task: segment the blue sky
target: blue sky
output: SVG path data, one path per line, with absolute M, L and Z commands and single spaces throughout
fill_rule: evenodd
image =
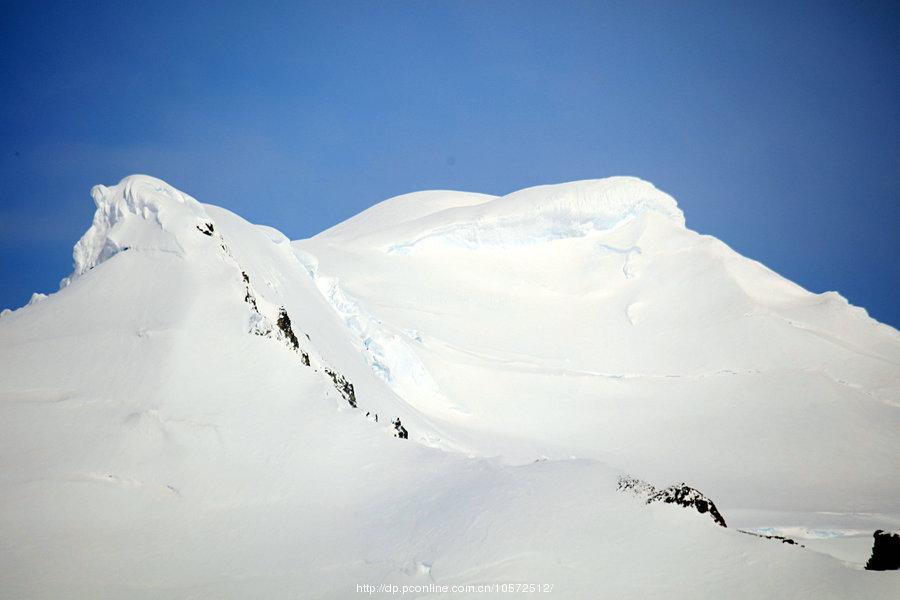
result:
M 900 13 L 897 3 L 691 2 L 183 2 L 3 2 L 0 24 L 0 306 L 20 307 L 34 291 L 51 292 L 71 269 L 71 247 L 90 223 L 93 207 L 88 191 L 94 183 L 114 183 L 131 172 L 157 175 L 201 200 L 224 206 L 253 221 L 273 225 L 294 239 L 312 235 L 387 197 L 420 189 L 455 189 L 501 194 L 531 185 L 614 175 L 636 175 L 676 196 L 692 229 L 711 234 L 813 291 L 836 290 L 877 318 L 900 327 L 900 68 Z

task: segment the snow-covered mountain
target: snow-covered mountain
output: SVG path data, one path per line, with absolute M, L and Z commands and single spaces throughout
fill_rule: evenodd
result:
M 900 335 L 834 293 L 812 294 L 712 238 L 690 231 L 674 199 L 644 181 L 622 177 L 531 188 L 501 197 L 437 190 L 390 199 L 311 239 L 291 242 L 282 233 L 194 199 L 153 177 L 130 176 L 114 187 L 95 186 L 96 218 L 74 249 L 75 269 L 59 291 L 0 317 L 0 598 L 241 598 L 352 597 L 362 585 L 418 586 L 407 597 L 425 596 L 432 585 L 550 584 L 556 597 L 896 597 L 898 573 L 864 571 L 875 529 L 900 529 Z M 739 532 L 794 538 L 797 545 Z M 486 597 L 474 587 L 452 597 Z

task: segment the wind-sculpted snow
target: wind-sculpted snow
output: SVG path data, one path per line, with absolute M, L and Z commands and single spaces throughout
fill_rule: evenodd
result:
M 481 194 L 441 190 L 431 190 L 406 194 L 386 200 L 335 226 L 322 234 L 329 237 L 349 240 L 363 236 L 371 236 L 387 231 L 395 230 L 399 225 L 412 223 L 438 213 L 445 214 L 453 209 L 478 205 L 498 199 L 499 197 Z
M 834 295 L 811 294 L 713 239 L 688 230 L 674 200 L 644 181 L 622 178 L 537 187 L 500 197 L 456 192 L 422 192 L 387 201 L 310 240 L 291 242 L 282 233 L 197 201 L 156 179 L 134 175 L 111 187 L 95 187 L 95 221 L 75 249 L 75 270 L 68 286 L 0 316 L 0 598 L 349 598 L 363 585 L 545 584 L 560 598 L 894 598 L 895 574 L 863 571 L 874 529 L 896 530 L 900 520 L 896 471 L 900 345 L 896 333 Z M 614 490 L 622 470 L 663 481 L 691 481 L 710 498 L 683 484 L 659 491 L 637 481 L 629 488 L 646 499 L 637 503 Z M 799 529 L 834 533 L 837 541 L 802 538 L 806 549 L 743 534 L 737 528 L 770 537 Z
M 659 479 L 688 480 L 716 499 L 718 506 L 798 511 L 811 506 L 841 514 L 864 510 L 900 515 L 900 500 L 895 455 L 900 455 L 900 335 L 833 293 L 813 294 L 713 238 L 687 229 L 674 199 L 649 184 L 628 177 L 533 188 L 465 205 L 448 192 L 439 208 L 403 218 L 408 199 L 377 205 L 378 226 L 369 232 L 359 216 L 292 247 L 316 258 L 316 278 L 338 280 L 344 296 L 353 299 L 353 312 L 403 340 L 402 347 L 379 343 L 378 364 L 420 364 L 429 377 L 427 386 L 410 381 L 401 392 L 394 377 L 385 380 L 419 412 L 444 420 L 448 433 L 462 445 L 524 463 L 537 457 L 591 457 Z M 743 525 L 761 528 L 775 524 L 763 521 Z
M 74 263 L 74 276 L 79 276 L 121 251 L 131 249 L 155 250 L 183 254 L 187 240 L 191 237 L 191 232 L 208 230 L 210 219 L 199 202 L 158 179 L 142 175 L 133 175 L 122 180 L 118 185 L 111 187 L 97 185 L 90 191 L 96 207 L 92 225 L 75 246 L 73 253 Z
M 684 226 L 684 216 L 673 199 L 646 182 L 631 178 L 611 178 L 604 180 L 595 180 L 529 188 L 486 203 L 436 214 L 414 223 L 418 227 L 429 226 L 412 239 L 392 243 L 388 247 L 388 252 L 399 253 L 409 252 L 417 245 L 428 242 L 446 243 L 472 249 L 487 246 L 503 247 L 536 244 L 573 237 L 583 237 L 593 232 L 611 230 L 649 212 L 660 214 L 679 226 Z M 436 225 L 438 219 L 449 224 Z
M 674 199 L 647 182 L 631 177 L 616 177 L 600 180 L 590 180 L 529 188 L 501 197 L 473 197 L 455 192 L 428 192 L 429 196 L 419 199 L 430 208 L 415 219 L 409 215 L 410 194 L 389 200 L 360 215 L 318 236 L 322 240 L 366 240 L 391 253 L 404 254 L 423 243 L 430 242 L 461 246 L 467 248 L 528 245 L 573 237 L 582 237 L 592 232 L 610 230 L 648 212 L 658 213 L 678 226 L 684 227 L 684 216 Z M 438 210 L 435 206 L 439 197 L 442 201 Z M 376 228 L 368 228 L 376 220 Z

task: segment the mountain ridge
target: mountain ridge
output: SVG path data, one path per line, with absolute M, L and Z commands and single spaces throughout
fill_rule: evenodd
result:
M 895 335 L 833 295 L 812 294 L 707 236 L 687 230 L 663 193 L 642 182 L 598 211 L 592 191 L 610 184 L 577 182 L 574 206 L 567 187 L 529 188 L 520 198 L 523 214 L 490 207 L 502 198 L 431 191 L 418 213 L 414 194 L 307 240 L 291 241 L 272 227 L 253 225 L 226 209 L 199 202 L 155 178 L 136 176 L 92 191 L 98 214 L 75 250 L 76 267 L 60 291 L 0 319 L 0 456 L 13 457 L 0 467 L 0 531 L 13 551 L 0 559 L 2 588 L 19 597 L 157 597 L 161 588 L 192 597 L 291 597 L 300 588 L 315 597 L 347 597 L 354 583 L 478 583 L 542 579 L 570 598 L 595 596 L 598 577 L 618 597 L 671 597 L 710 596 L 798 595 L 892 597 L 892 579 L 862 571 L 872 530 L 900 528 L 896 472 L 900 346 Z M 735 529 L 801 539 L 807 550 L 724 530 L 702 516 L 662 505 L 630 502 L 615 489 L 625 471 L 657 485 L 684 480 Z

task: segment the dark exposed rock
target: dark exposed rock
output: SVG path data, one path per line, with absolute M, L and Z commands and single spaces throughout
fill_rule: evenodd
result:
M 245 295 L 244 300 L 251 308 L 256 315 L 251 325 L 251 333 L 265 337 L 270 337 L 272 333 L 271 322 L 260 313 L 257 302 L 250 286 L 250 280 L 246 271 L 241 271 L 242 278 L 245 284 Z M 302 363 L 306 366 L 311 366 L 309 354 L 300 348 L 298 339 L 293 330 L 290 318 L 285 308 L 281 306 L 276 324 L 282 338 L 286 340 L 289 347 L 300 354 Z
M 709 513 L 715 522 L 722 527 L 727 527 L 724 519 L 718 511 L 714 503 L 699 491 L 689 486 L 682 482 L 658 491 L 648 499 L 648 503 L 660 501 L 666 503 L 673 503 L 686 508 L 693 508 L 701 514 Z
M 293 331 L 290 318 L 285 308 L 281 307 L 279 311 L 279 315 L 276 324 L 283 334 L 288 343 L 292 349 L 297 350 L 299 347 L 299 342 Z
M 683 483 L 672 485 L 659 491 L 649 483 L 630 476 L 619 476 L 617 489 L 645 499 L 645 503 L 660 502 L 675 504 L 688 508 L 693 508 L 701 514 L 709 513 L 712 519 L 720 526 L 727 527 L 726 523 L 713 502 L 699 491 Z
M 252 294 L 248 288 L 245 295 L 244 301 L 251 306 L 254 311 L 258 313 L 258 309 L 256 301 Z
M 299 345 L 299 341 L 293 330 L 290 318 L 285 308 L 281 307 L 279 311 L 279 315 L 276 324 L 291 348 L 300 354 L 302 363 L 306 366 L 310 366 L 310 361 L 309 354 L 301 349 Z
M 251 290 L 250 285 L 250 280 L 248 275 L 245 271 L 241 271 L 242 277 L 245 284 L 245 296 L 244 301 L 251 306 L 254 312 L 259 313 L 259 312 L 256 300 Z
M 271 322 L 260 313 L 256 299 L 251 289 L 249 276 L 245 271 L 241 271 L 242 278 L 245 285 L 245 295 L 244 300 L 257 315 L 251 325 L 251 333 L 265 337 L 270 337 L 272 333 Z M 302 363 L 306 366 L 311 366 L 309 354 L 300 348 L 298 339 L 293 330 L 290 318 L 285 308 L 281 306 L 276 324 L 282 336 L 291 348 L 300 354 Z
M 281 306 L 276 323 L 281 336 L 287 343 L 289 347 L 300 354 L 302 363 L 306 366 L 312 366 L 309 354 L 300 347 L 299 341 L 294 331 L 290 317 L 286 309 Z M 245 271 L 241 271 L 242 278 L 245 285 L 245 296 L 244 301 L 251 306 L 256 315 L 254 323 L 251 328 L 251 332 L 264 337 L 270 337 L 272 333 L 269 320 L 260 314 L 256 300 L 251 290 L 249 276 Z M 325 367 L 325 372 L 330 376 L 336 388 L 351 407 L 356 408 L 357 404 L 354 386 L 343 376 Z M 304 333 L 309 341 L 309 335 Z
M 648 500 L 656 491 L 655 487 L 644 481 L 631 476 L 626 475 L 618 477 L 618 484 L 617 489 L 622 492 L 629 493 L 635 496 Z
M 900 534 L 878 530 L 873 533 L 874 543 L 871 556 L 865 565 L 865 569 L 882 571 L 887 570 L 896 570 L 900 569 Z
M 408 434 L 407 430 L 403 427 L 399 418 L 398 418 L 391 422 L 396 431 L 395 436 L 401 439 L 408 439 Z
M 337 373 L 326 368 L 325 371 L 331 378 L 334 383 L 335 387 L 353 408 L 358 407 L 353 384 L 346 380 L 344 376 Z
M 778 540 L 785 544 L 792 545 L 796 545 L 800 547 L 805 548 L 804 544 L 800 544 L 791 538 L 787 538 L 782 536 L 761 534 L 744 530 L 737 530 L 741 533 L 757 537 L 762 538 L 773 540 Z
M 211 223 L 204 223 L 202 227 L 200 225 L 196 226 L 199 231 L 205 235 L 212 236 L 214 232 L 214 225 Z

